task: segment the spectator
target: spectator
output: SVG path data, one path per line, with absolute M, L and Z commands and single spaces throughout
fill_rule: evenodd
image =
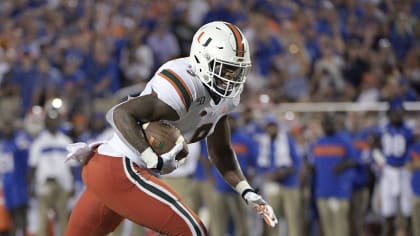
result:
M 250 105 L 247 105 L 242 113 L 241 112 L 242 120 L 243 124 L 242 124 L 241 128 L 247 135 L 251 137 L 256 141 L 257 137 L 258 134 L 263 132 L 263 127 L 258 123 L 257 118 L 255 114 L 255 112 Z
M 47 211 L 51 205 L 56 210 L 59 229 L 59 234 L 63 236 L 68 219 L 67 205 L 73 190 L 73 179 L 71 167 L 68 163 L 64 163 L 67 152 L 65 147 L 72 142 L 71 139 L 58 130 L 62 119 L 59 112 L 52 108 L 46 111 L 45 129 L 34 141 L 30 149 L 29 159 L 31 187 L 32 194 L 36 194 L 39 206 L 39 215 L 38 220 L 39 222 L 37 235 L 47 235 L 47 222 L 48 220 Z
M 191 25 L 192 27 L 197 28 L 203 23 L 204 14 L 206 14 L 209 10 L 209 5 L 208 1 L 202 0 L 197 0 L 195 1 L 188 1 L 187 5 L 188 11 L 188 21 Z
M 390 41 L 395 51 L 395 53 L 398 59 L 403 59 L 406 55 L 411 47 L 413 46 L 414 42 L 414 37 L 408 17 L 405 13 L 402 12 L 398 14 L 397 18 L 393 24 L 392 23 L 390 34 Z
M 94 48 L 92 61 L 89 67 L 88 73 L 89 83 L 89 87 L 91 94 L 94 98 L 102 98 L 111 95 L 117 91 L 120 87 L 120 83 L 119 79 L 117 75 L 118 70 L 117 65 L 114 60 L 110 57 L 110 53 L 109 48 L 106 48 L 103 44 L 97 43 Z
M 175 13 L 175 18 L 173 22 L 171 27 L 177 40 L 180 47 L 180 57 L 184 57 L 189 55 L 190 51 L 191 38 L 192 38 L 196 29 L 196 27 L 192 26 L 188 21 L 188 11 L 187 4 L 185 3 L 181 3 L 176 6 Z
M 204 16 L 202 20 L 202 23 L 208 23 L 214 21 L 221 20 L 226 21 L 228 16 L 228 10 L 226 7 L 227 4 L 220 0 L 212 0 L 208 1 L 209 8 L 207 12 Z
M 344 65 L 342 57 L 334 52 L 334 48 L 325 41 L 328 39 L 323 39 L 325 40 L 323 45 L 321 48 L 321 58 L 315 63 L 314 68 L 314 77 L 313 83 L 316 88 L 315 97 L 318 97 L 324 100 L 334 101 L 340 98 L 341 93 L 345 88 L 345 83 L 342 74 L 342 70 Z
M 350 235 L 364 235 L 363 228 L 369 202 L 369 190 L 371 187 L 373 181 L 373 177 L 370 168 L 372 162 L 371 153 L 371 134 L 373 127 L 372 121 L 366 114 L 353 112 L 351 113 L 347 113 L 347 129 L 343 130 L 344 133 L 350 137 L 353 145 L 356 163 L 354 171 L 355 171 L 355 177 L 353 183 L 353 189 L 350 201 Z
M 165 20 L 161 20 L 155 28 L 150 34 L 147 39 L 147 43 L 151 48 L 154 53 L 155 61 L 155 65 L 159 65 L 180 55 L 180 47 L 178 43 L 174 34 L 170 30 L 168 23 L 168 19 Z M 162 47 L 163 44 L 166 47 Z
M 6 58 L 5 51 L 1 46 L 0 49 L 0 84 L 1 86 L 4 80 L 5 80 L 5 75 L 11 70 L 10 65 Z M 0 97 L 2 94 L 3 93 L 0 93 Z
M 153 52 L 149 45 L 147 45 L 144 39 L 146 33 L 145 29 L 140 29 L 135 32 L 133 37 L 122 51 L 121 62 L 121 68 L 126 80 L 126 84 L 125 85 L 144 84 L 151 78 L 152 74 L 152 70 L 154 67 L 154 57 Z
M 348 42 L 345 55 L 345 59 L 346 63 L 343 68 L 343 74 L 345 79 L 349 82 L 355 87 L 358 88 L 363 81 L 363 74 L 369 70 L 370 66 L 367 56 L 366 50 L 363 49 L 362 44 L 359 39 L 353 39 Z
M 14 85 L 18 90 L 20 95 L 21 101 L 21 105 L 20 110 L 21 114 L 25 114 L 34 104 L 34 93 L 36 85 L 36 81 L 33 78 L 33 76 L 36 72 L 34 55 L 32 55 L 29 49 L 24 49 L 22 56 L 18 63 L 14 65 L 11 73 L 12 79 Z
M 273 61 L 275 57 L 283 52 L 283 46 L 279 38 L 274 35 L 272 30 L 265 25 L 268 22 L 263 18 L 259 25 L 256 26 L 256 37 L 254 40 L 254 47 L 255 67 L 258 72 L 263 76 L 267 76 L 269 72 L 269 68 L 273 65 Z
M 376 145 L 380 150 L 385 159 L 385 163 L 380 180 L 380 189 L 381 213 L 385 220 L 383 227 L 385 236 L 395 235 L 396 231 L 402 231 L 407 232 L 412 205 L 411 202 L 412 193 L 410 185 L 410 174 L 408 170 L 404 168 L 407 160 L 409 150 L 413 142 L 413 135 L 411 129 L 407 127 L 404 117 L 404 112 L 401 106 L 397 105 L 391 107 L 388 114 L 389 121 L 382 127 L 380 127 L 376 134 L 378 139 Z M 396 225 L 396 218 L 400 212 L 404 220 L 398 222 L 401 224 Z
M 414 236 L 420 236 L 420 142 L 419 137 L 420 139 L 419 133 L 416 133 L 415 139 L 415 143 L 409 152 L 409 155 L 407 163 L 407 167 L 412 171 L 411 186 L 413 192 L 412 209 L 412 220 L 411 218 L 412 234 Z
M 29 203 L 27 178 L 28 168 L 28 155 L 29 141 L 26 136 L 24 136 L 22 132 L 19 132 L 13 119 L 7 118 L 3 119 L 2 132 L 3 136 L 0 140 L 0 153 L 2 178 L 3 182 L 2 181 L 6 207 L 11 217 L 12 223 L 11 235 L 22 236 L 26 235 L 27 222 L 27 218 L 26 216 Z
M 356 99 L 357 102 L 366 103 L 378 102 L 380 99 L 380 92 L 378 84 L 378 80 L 374 74 L 373 72 L 367 72 L 362 76 L 362 80 L 359 89 L 359 94 L 357 98 Z
M 326 114 L 321 121 L 324 132 L 324 135 L 318 138 L 313 144 L 310 150 L 310 153 L 314 170 L 314 192 L 316 200 L 316 205 L 318 209 L 320 218 L 322 231 L 325 236 L 333 236 L 337 235 L 350 236 L 350 221 L 349 217 L 350 207 L 350 198 L 352 193 L 353 173 L 352 167 L 355 163 L 354 158 L 355 156 L 353 147 L 349 139 L 337 132 L 335 116 L 331 114 Z
M 257 166 L 262 171 L 261 175 L 263 179 L 262 183 L 263 193 L 272 204 L 274 210 L 277 215 L 284 215 L 287 223 L 287 235 L 292 236 L 299 236 L 301 228 L 299 210 L 300 204 L 299 179 L 299 175 L 301 164 L 300 158 L 297 154 L 295 141 L 288 133 L 285 129 L 285 127 L 281 127 L 276 117 L 269 115 L 264 119 L 265 128 L 265 132 L 258 136 L 258 140 L 259 152 L 257 162 Z M 272 228 L 265 228 L 269 236 L 279 235 L 279 226 Z
M 46 57 L 42 57 L 37 60 L 36 72 L 33 78 L 32 78 L 35 82 L 35 88 L 33 96 L 33 105 L 42 105 L 46 101 L 50 100 L 58 96 L 62 87 L 63 83 L 61 75 L 58 69 L 51 67 L 50 63 Z
M 76 57 L 72 56 L 68 56 L 65 60 L 62 70 L 63 74 L 62 73 L 63 82 L 64 96 L 66 100 L 70 107 L 82 107 L 86 99 L 87 101 L 87 94 L 88 88 L 86 75 L 80 68 L 81 61 Z
M 308 101 L 310 93 L 310 88 L 309 79 L 307 76 L 310 66 L 310 62 L 305 47 L 299 43 L 290 42 L 287 46 L 288 50 L 277 59 L 276 63 L 278 63 L 281 70 L 285 73 L 283 86 L 281 88 L 282 92 L 285 96 L 285 99 L 292 102 L 297 101 Z M 287 32 L 285 34 L 293 34 Z

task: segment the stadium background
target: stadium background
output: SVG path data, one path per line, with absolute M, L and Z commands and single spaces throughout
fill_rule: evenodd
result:
M 239 26 L 247 37 L 252 51 L 253 69 L 248 78 L 241 105 L 242 114 L 253 113 L 255 123 L 264 126 L 268 115 L 274 115 L 278 122 L 294 136 L 304 161 L 307 147 L 321 135 L 320 118 L 324 112 L 336 112 L 336 123 L 343 129 L 350 129 L 357 119 L 362 119 L 367 126 L 386 122 L 388 109 L 402 105 L 408 114 L 404 118 L 417 135 L 418 100 L 420 89 L 420 0 L 333 0 L 329 1 L 313 0 L 234 0 L 230 1 L 214 0 L 153 0 L 6 0 L 0 2 L 0 117 L 2 130 L 13 124 L 17 132 L 25 132 L 25 128 L 42 123 L 43 109 L 59 108 L 63 119 L 61 128 L 74 142 L 91 140 L 103 131 L 103 116 L 106 109 L 129 95 L 138 94 L 160 64 L 172 58 L 188 55 L 191 38 L 196 29 L 204 23 L 215 20 L 229 21 Z M 383 218 L 374 208 L 373 199 L 364 220 L 367 235 L 380 235 Z M 317 221 L 303 208 L 302 220 L 309 225 Z M 0 170 L 11 160 L 3 159 L 0 151 Z M 307 230 L 305 235 L 318 235 L 315 230 Z M 302 182 L 301 189 L 303 194 L 309 187 Z M 5 140 L 0 130 L 0 144 Z M 8 225 L 0 223 L 0 227 Z

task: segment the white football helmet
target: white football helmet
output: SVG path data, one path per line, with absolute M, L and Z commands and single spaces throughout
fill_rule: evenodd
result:
M 239 94 L 242 90 L 248 73 L 251 67 L 250 51 L 248 43 L 242 32 L 234 25 L 228 22 L 216 21 L 203 25 L 195 34 L 191 45 L 190 58 L 193 71 L 206 86 L 212 91 L 218 95 L 225 98 L 232 98 Z

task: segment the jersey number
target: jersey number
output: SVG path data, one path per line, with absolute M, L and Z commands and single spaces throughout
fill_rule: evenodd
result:
M 396 135 L 384 134 L 381 141 L 382 141 L 382 148 L 385 155 L 387 156 L 402 157 L 406 150 L 406 141 L 403 135 Z
M 209 124 L 205 124 L 196 129 L 196 130 L 192 136 L 191 139 L 190 143 L 193 143 L 198 141 L 206 137 L 210 131 L 213 125 L 213 123 L 207 123 Z

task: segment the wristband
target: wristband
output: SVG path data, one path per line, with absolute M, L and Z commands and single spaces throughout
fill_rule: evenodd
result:
M 242 199 L 244 199 L 247 203 L 249 202 L 245 199 L 245 195 L 249 192 L 254 192 L 254 193 L 256 192 L 252 189 L 247 189 L 243 191 L 241 195 Z
M 244 195 L 246 191 L 247 192 L 250 191 L 254 191 L 253 189 L 246 180 L 244 180 L 240 181 L 235 187 L 235 189 L 240 195 Z
M 163 162 L 159 156 L 153 151 L 151 147 L 147 147 L 140 155 L 140 159 L 144 162 L 146 163 L 146 167 L 149 168 L 159 168 L 159 158 L 160 160 L 160 169 L 162 166 Z

